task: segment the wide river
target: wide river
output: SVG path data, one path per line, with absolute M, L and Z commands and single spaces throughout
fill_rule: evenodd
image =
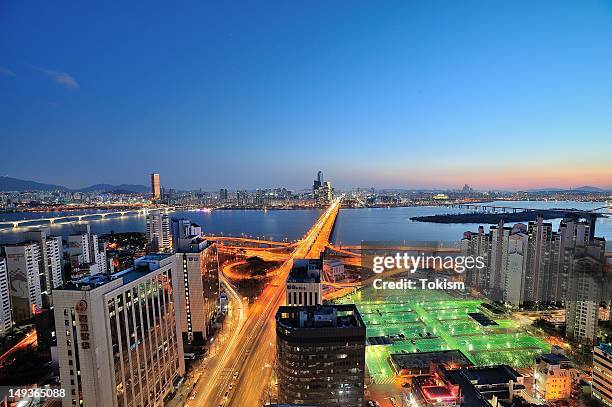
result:
M 334 243 L 349 244 L 357 244 L 362 241 L 373 240 L 400 241 L 405 240 L 448 241 L 461 239 L 463 232 L 467 230 L 477 230 L 478 224 L 438 224 L 410 221 L 412 216 L 465 212 L 465 209 L 442 207 L 404 207 L 392 208 L 341 209 L 332 237 Z M 299 239 L 321 214 L 321 210 L 224 210 L 174 212 L 169 216 L 189 218 L 200 225 L 205 233 L 212 235 L 250 236 L 281 241 Z M 130 215 L 89 221 L 92 231 L 98 234 L 135 231 L 144 233 L 146 226 L 144 216 Z M 535 208 L 561 208 L 592 209 L 605 206 L 604 203 L 517 201 L 511 202 L 501 201 L 493 203 L 500 206 Z M 5 221 L 67 215 L 68 213 L 12 213 L 0 215 L 0 222 Z M 0 244 L 22 241 L 24 228 L 0 228 Z M 604 211 L 611 214 L 609 218 L 598 218 L 596 226 L 596 236 L 605 237 L 607 241 L 612 241 L 612 213 Z M 50 233 L 66 236 L 73 232 L 73 224 L 53 224 Z M 556 231 L 560 219 L 547 221 L 552 222 Z M 69 214 L 87 213 L 83 211 Z

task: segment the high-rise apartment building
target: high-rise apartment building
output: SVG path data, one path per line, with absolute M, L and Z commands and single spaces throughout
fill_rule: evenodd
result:
M 178 292 L 175 288 L 179 284 L 175 257 L 170 254 L 151 254 L 135 260 L 134 267 L 111 275 L 98 274 L 67 283 L 54 291 L 55 322 L 57 333 L 57 348 L 60 370 L 61 387 L 68 392 L 61 402 L 64 407 L 85 406 L 162 406 L 164 397 L 173 390 L 173 380 L 185 373 L 182 342 L 179 332 Z
M 41 255 L 38 243 L 33 241 L 6 245 L 3 247 L 8 275 L 10 296 L 14 322 L 19 322 L 30 319 L 43 308 L 40 272 L 39 268 Z
M 150 247 L 151 251 L 157 252 L 160 251 L 164 252 L 172 250 L 171 244 L 169 220 L 168 216 L 163 210 L 152 210 L 147 214 L 146 221 L 146 228 L 148 243 Z
M 322 305 L 322 284 L 321 280 L 323 267 L 323 259 L 295 259 L 291 270 L 286 281 L 286 304 L 293 306 L 301 306 Z
M 47 305 L 50 303 L 49 298 L 53 289 L 63 284 L 62 265 L 62 257 L 63 253 L 62 238 L 59 236 L 53 236 L 49 235 L 49 228 L 40 228 L 42 229 L 32 230 L 24 232 L 24 240 L 37 242 L 40 254 L 39 265 L 41 292 L 43 296 L 43 302 Z
M 219 285 L 219 268 L 216 244 L 203 239 L 199 236 L 191 236 L 193 237 L 180 239 L 176 249 L 177 265 L 177 271 L 179 284 L 177 288 L 179 295 L 178 307 L 180 316 L 180 328 L 184 341 L 200 343 L 209 338 L 213 320 L 219 301 L 220 290 Z
M 525 301 L 540 302 L 549 302 L 549 289 L 553 266 L 553 237 L 552 224 L 543 222 L 542 216 L 537 216 L 537 220 L 528 224 L 529 245 L 528 250 L 528 271 L 525 276 Z
M 503 293 L 503 301 L 516 307 L 523 303 L 524 295 L 525 278 L 527 271 L 528 235 L 521 230 L 515 231 L 513 228 L 513 233 L 508 237 L 506 263 L 504 266 L 504 275 L 505 279 Z
M 278 396 L 281 403 L 301 405 L 332 406 L 364 406 L 364 384 L 366 328 L 355 304 L 341 305 L 296 307 L 292 306 L 280 306 L 276 315 Z
M 161 199 L 161 194 L 160 175 L 157 173 L 152 173 L 151 176 L 151 184 L 152 200 L 156 201 Z
M 594 307 L 588 306 L 588 318 L 585 299 L 589 298 L 588 304 L 609 300 L 612 284 L 606 284 L 607 279 L 602 277 L 601 272 L 604 268 L 604 260 L 602 252 L 605 243 L 604 239 L 593 237 L 594 222 L 581 221 L 574 218 L 566 218 L 560 224 L 558 232 L 553 232 L 551 224 L 543 222 L 542 216 L 538 216 L 536 222 L 529 222 L 527 227 L 519 223 L 510 228 L 502 225 L 492 226 L 487 235 L 481 226 L 478 232 L 465 232 L 461 244 L 462 255 L 483 256 L 486 265 L 485 269 L 467 273 L 465 279 L 469 286 L 486 294 L 493 299 L 500 300 L 517 307 L 525 303 L 539 304 L 546 303 L 564 304 L 568 313 L 568 326 L 572 333 L 568 332 L 570 336 L 581 338 L 580 329 L 573 334 L 574 326 L 583 326 L 588 332 L 593 332 L 591 325 L 596 321 L 591 316 Z M 592 267 L 597 268 L 597 272 L 583 272 L 579 270 Z M 576 306 L 577 298 L 583 298 L 579 302 L 580 306 Z M 592 338 L 592 333 L 582 339 Z
M 12 322 L 11 305 L 9 287 L 9 282 L 5 259 L 0 256 L 0 338 L 4 337 L 12 328 Z
M 96 234 L 91 233 L 90 225 L 86 223 L 82 224 L 78 224 L 74 226 L 74 233 L 68 236 L 68 251 L 72 267 L 74 272 L 71 277 L 78 278 L 84 276 L 76 270 L 94 270 L 100 273 L 108 273 L 108 267 L 105 247 L 101 245 Z
M 568 286 L 566 298 L 566 335 L 571 338 L 582 341 L 594 341 L 596 337 L 598 322 L 599 304 L 603 298 L 605 253 L 605 239 L 594 238 L 593 241 L 585 244 L 581 243 L 574 248 L 572 257 L 569 264 L 568 281 Z
M 612 343 L 602 343 L 594 348 L 593 363 L 592 397 L 598 400 L 607 407 L 612 407 Z
M 503 222 L 501 222 L 496 226 L 492 226 L 490 229 L 490 237 L 491 241 L 489 271 L 489 281 L 488 286 L 491 299 L 500 300 L 503 298 L 503 291 L 505 279 L 505 271 L 507 263 L 508 249 L 508 239 L 513 228 L 503 226 Z

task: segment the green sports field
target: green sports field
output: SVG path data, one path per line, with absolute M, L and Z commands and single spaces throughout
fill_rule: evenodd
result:
M 392 344 L 380 345 L 369 345 L 366 350 L 366 361 L 370 373 L 376 382 L 387 382 L 395 375 L 388 361 L 389 353 L 403 353 L 424 352 L 453 349 L 459 349 L 476 365 L 507 364 L 517 368 L 527 367 L 533 365 L 535 355 L 550 351 L 550 346 L 543 341 L 518 330 L 516 324 L 511 319 L 500 319 L 481 306 L 482 300 L 464 299 L 455 299 L 443 291 L 402 290 L 377 290 L 369 287 L 336 301 L 343 303 L 356 303 L 366 325 L 368 338 L 385 337 L 391 340 Z M 498 325 L 482 326 L 467 313 L 483 313 Z

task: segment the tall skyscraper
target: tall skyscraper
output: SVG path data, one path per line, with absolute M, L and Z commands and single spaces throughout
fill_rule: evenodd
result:
M 322 275 L 323 263 L 323 259 L 295 259 L 291 270 L 286 281 L 286 304 L 292 306 L 301 306 L 322 305 L 322 285 L 321 281 Z
M 217 308 L 220 291 L 219 286 L 219 268 L 216 244 L 203 239 L 199 236 L 193 236 L 181 239 L 176 249 L 178 282 L 177 290 L 179 294 L 180 326 L 184 341 L 200 343 L 209 338 L 212 325 L 213 318 Z
M 152 173 L 151 176 L 151 184 L 152 200 L 156 201 L 161 199 L 161 194 L 160 175 L 157 173 Z
M 99 274 L 68 283 L 54 291 L 55 323 L 57 330 L 57 348 L 60 370 L 61 387 L 68 392 L 61 402 L 64 407 L 83 406 L 161 406 L 166 395 L 172 391 L 174 380 L 185 373 L 183 347 L 179 332 L 178 290 L 178 279 L 175 256 L 168 254 L 153 254 L 134 260 L 134 267 L 111 275 Z
M 43 308 L 41 284 L 39 264 L 41 256 L 38 243 L 32 241 L 7 245 L 3 248 L 5 256 L 9 282 L 9 289 L 14 322 L 20 322 L 31 318 Z
M 612 407 L 612 343 L 602 343 L 594 348 L 593 363 L 592 397 L 598 400 L 606 406 Z
M 160 251 L 165 252 L 171 250 L 171 245 L 169 221 L 168 215 L 163 210 L 152 210 L 147 214 L 146 221 L 146 227 L 148 243 L 152 251 Z
M 12 322 L 11 305 L 9 287 L 9 282 L 5 259 L 0 256 L 0 338 L 4 337 L 12 328 Z
M 346 305 L 314 306 L 301 307 L 285 306 L 279 307 L 276 317 L 278 396 L 281 403 L 301 405 L 332 406 L 342 406 L 351 407 L 364 405 L 364 384 L 366 328 L 355 304 Z

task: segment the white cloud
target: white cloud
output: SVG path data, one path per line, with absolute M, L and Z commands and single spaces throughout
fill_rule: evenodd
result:
M 75 79 L 68 73 L 51 70 L 45 69 L 40 70 L 48 76 L 58 84 L 67 88 L 72 89 L 78 89 L 79 85 Z
M 9 69 L 5 67 L 1 66 L 0 67 L 0 74 L 2 75 L 11 76 L 15 76 L 15 73 Z

